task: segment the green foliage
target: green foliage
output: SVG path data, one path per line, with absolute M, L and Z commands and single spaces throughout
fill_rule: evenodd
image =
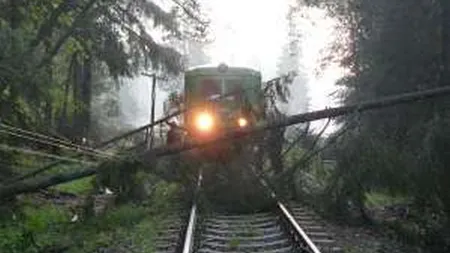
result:
M 381 192 L 391 196 L 403 196 L 414 201 L 415 205 L 412 211 L 419 213 L 414 218 L 416 224 L 426 232 L 421 243 L 428 245 L 428 238 L 435 237 L 436 248 L 443 252 L 448 249 L 448 232 L 438 224 L 422 221 L 436 217 L 443 217 L 439 220 L 448 227 L 450 200 L 448 193 L 450 189 L 447 180 L 450 176 L 449 171 L 444 164 L 448 164 L 449 104 L 443 98 L 430 102 L 422 102 L 365 113 L 359 117 L 359 128 L 351 131 L 340 139 L 336 147 L 337 166 L 334 171 L 327 190 L 331 200 L 341 209 L 348 210 L 351 206 L 356 207 L 359 212 L 364 213 L 364 206 L 367 201 L 372 205 L 377 205 L 380 199 L 368 193 Z M 383 96 L 447 85 L 450 80 L 450 52 L 447 45 L 450 41 L 449 2 L 444 0 L 436 1 L 365 1 L 361 0 L 343 1 L 311 0 L 306 3 L 316 6 L 326 7 L 335 18 L 340 21 L 340 29 L 347 37 L 333 44 L 330 58 L 340 60 L 341 65 L 349 69 L 349 74 L 339 81 L 341 90 L 338 98 L 345 104 L 356 103 Z M 350 117 L 343 117 L 339 120 L 349 123 L 355 121 Z M 388 200 L 383 196 L 383 202 Z
M 125 202 L 137 200 L 142 198 L 141 194 L 142 192 L 142 185 L 137 184 L 137 172 L 141 170 L 145 167 L 141 161 L 137 160 L 134 156 L 127 155 L 123 159 L 117 160 L 112 160 L 101 164 L 99 168 L 99 172 L 96 179 L 97 184 L 97 188 L 103 187 L 107 187 L 111 189 L 117 196 L 119 202 Z
M 8 1 L 0 3 L 0 45 L 2 49 L 0 53 L 0 118 L 13 125 L 43 132 L 58 132 L 72 139 L 88 136 L 93 92 L 106 93 L 113 86 L 117 86 L 117 82 L 102 82 L 108 85 L 99 91 L 99 83 L 93 80 L 105 80 L 136 76 L 141 70 L 150 68 L 166 73 L 178 73 L 182 68 L 181 56 L 175 49 L 157 43 L 150 34 L 157 30 L 180 37 L 179 11 L 167 11 L 152 1 L 135 1 L 123 0 L 105 1 L 84 0 L 75 2 L 69 1 L 38 1 L 32 4 L 26 1 L 13 2 Z M 190 5 L 192 1 L 186 1 L 183 10 L 201 16 L 200 5 Z M 195 16 L 183 17 L 184 22 L 197 18 Z M 186 37 L 205 35 L 194 34 Z M 185 28 L 191 28 L 192 23 Z M 208 26 L 204 24 L 196 27 Z
M 257 177 L 253 174 L 254 164 L 257 158 L 257 152 L 254 152 L 252 145 L 242 143 L 241 148 L 228 155 L 234 158 L 227 161 L 204 163 L 202 167 L 203 175 L 201 198 L 204 203 L 211 209 L 221 212 L 240 213 L 252 213 L 266 209 L 274 204 L 274 199 L 272 199 L 265 188 Z
M 0 231 L 1 238 L 0 241 L 0 249 L 4 252 L 18 253 L 21 252 L 36 252 L 34 251 L 30 251 L 29 248 L 31 246 L 32 242 L 31 242 L 29 237 L 24 233 L 24 231 L 17 227 L 9 227 L 6 229 L 2 228 Z
M 179 186 L 175 184 L 161 181 L 155 185 L 155 190 L 145 206 L 143 205 L 130 204 L 122 205 L 100 217 L 92 217 L 84 224 L 80 224 L 76 225 L 76 230 L 70 234 L 77 245 L 68 252 L 89 252 L 97 249 L 101 247 L 113 249 L 119 249 L 131 244 L 133 249 L 132 252 L 152 252 L 153 248 L 153 240 L 164 216 L 170 212 L 178 201 L 175 201 L 179 193 Z
M 101 231 L 105 230 L 113 230 L 117 227 L 129 228 L 137 224 L 141 220 L 148 215 L 146 208 L 132 204 L 120 206 L 116 209 L 112 211 L 107 213 L 99 219 L 97 218 L 92 218 L 87 222 L 91 225 L 96 227 L 95 228 Z
M 59 223 L 64 221 L 67 217 L 62 209 L 55 206 L 49 205 L 51 206 L 41 208 L 37 210 L 33 207 L 25 207 L 24 214 L 27 218 L 27 222 L 25 225 L 25 229 L 38 233 L 46 230 L 55 224 Z
M 399 196 L 396 197 L 391 195 L 379 192 L 369 192 L 365 195 L 366 201 L 365 205 L 369 208 L 378 207 L 389 206 L 397 204 L 408 203 L 408 198 Z
M 150 242 L 136 240 L 133 238 L 141 238 L 146 237 L 151 242 L 152 231 L 156 228 L 158 222 L 148 215 L 150 210 L 141 206 L 131 205 L 123 205 L 112 211 L 107 213 L 103 216 L 99 217 L 94 217 L 90 219 L 85 223 L 74 225 L 74 226 L 67 236 L 71 237 L 73 244 L 69 251 L 70 252 L 91 252 L 99 249 L 100 248 L 119 248 L 130 241 L 136 243 L 135 247 L 139 247 L 143 244 L 145 246 Z M 149 231 L 144 231 L 141 229 L 143 226 L 149 229 Z
M 178 201 L 177 196 L 180 192 L 180 187 L 178 184 L 174 183 L 168 183 L 163 181 L 159 181 L 155 186 L 154 191 L 152 195 L 153 199 L 152 205 L 155 212 L 156 213 L 160 213 L 164 210 L 167 210 L 172 206 Z
M 306 160 L 312 152 L 298 147 L 294 147 L 286 155 L 285 162 L 286 168 L 295 168 L 292 178 L 292 182 L 295 189 L 291 189 L 289 194 L 293 193 L 296 198 L 314 205 L 320 205 L 324 201 L 323 197 L 330 182 L 330 179 L 335 168 L 324 163 L 320 156 L 316 156 L 307 161 Z M 306 162 L 299 163 L 299 162 L 304 161 Z
M 88 177 L 70 182 L 62 184 L 55 186 L 55 189 L 59 190 L 59 191 L 71 193 L 79 195 L 86 194 L 90 192 L 93 188 L 93 186 L 92 182 L 94 178 L 94 176 L 90 176 L 92 177 Z
M 2 224 L 0 231 L 0 251 L 5 252 L 37 252 L 41 248 L 52 244 L 58 241 L 57 237 L 61 231 L 61 223 L 67 221 L 68 217 L 64 210 L 60 207 L 49 205 L 38 208 L 29 206 L 25 207 L 21 215 L 14 215 L 15 218 Z
M 149 198 L 147 206 L 132 204 L 121 205 L 101 216 L 89 218 L 81 222 L 70 223 L 71 215 L 65 207 L 47 204 L 38 206 L 25 205 L 20 213 L 16 213 L 15 218 L 3 222 L 0 227 L 0 252 L 22 252 L 31 253 L 40 252 L 46 248 L 65 245 L 69 246 L 68 252 L 93 252 L 100 248 L 121 249 L 131 244 L 134 252 L 153 252 L 153 240 L 163 218 L 173 207 L 179 194 L 178 185 L 162 182 L 158 182 L 154 194 Z

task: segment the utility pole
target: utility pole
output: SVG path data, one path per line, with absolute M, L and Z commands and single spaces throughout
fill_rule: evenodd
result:
M 153 126 L 155 119 L 155 110 L 156 90 L 156 78 L 157 78 L 155 73 L 152 74 L 142 73 L 142 75 L 147 76 L 152 78 L 151 96 L 150 121 L 151 125 L 152 125 L 149 130 L 148 127 L 146 131 L 145 141 L 147 145 L 148 150 L 149 149 L 153 148 L 154 136 L 154 126 Z

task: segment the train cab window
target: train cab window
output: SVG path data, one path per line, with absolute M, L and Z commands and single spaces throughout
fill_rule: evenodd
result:
M 208 98 L 216 96 L 221 95 L 221 87 L 220 80 L 214 79 L 206 79 L 202 80 L 199 88 L 200 92 L 200 96 L 203 98 Z
M 238 79 L 229 79 L 225 81 L 225 94 L 233 94 L 227 98 L 230 100 L 240 101 L 243 95 L 243 81 Z

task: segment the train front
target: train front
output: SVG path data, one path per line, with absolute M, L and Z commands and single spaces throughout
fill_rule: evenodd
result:
M 217 67 L 203 67 L 190 70 L 185 73 L 185 100 L 188 110 L 185 116 L 185 121 L 188 132 L 188 140 L 195 142 L 202 142 L 214 139 L 228 131 L 238 131 L 253 126 L 260 118 L 260 114 L 262 107 L 260 94 L 261 90 L 261 74 L 253 69 L 243 68 L 228 67 L 222 64 Z M 197 157 L 216 159 L 220 156 L 225 159 L 229 158 L 231 154 L 233 146 L 231 142 L 221 142 L 223 143 L 199 150 L 194 152 Z

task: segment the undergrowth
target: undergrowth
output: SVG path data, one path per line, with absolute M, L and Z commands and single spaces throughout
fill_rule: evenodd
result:
M 55 249 L 67 247 L 69 253 L 94 252 L 103 248 L 122 250 L 129 252 L 152 252 L 153 247 L 152 242 L 156 231 L 162 219 L 177 200 L 176 196 L 179 189 L 178 185 L 160 181 L 155 185 L 153 193 L 145 202 L 137 204 L 128 203 L 116 207 L 103 215 L 97 217 L 93 216 L 75 222 L 71 222 L 73 214 L 67 206 L 48 203 L 37 203 L 31 198 L 23 200 L 19 211 L 4 218 L 0 225 L 0 252 L 17 253 L 37 253 L 50 252 Z M 63 185 L 58 188 L 75 193 L 79 193 L 89 189 L 88 185 L 89 179 L 84 181 Z
M 92 181 L 94 177 L 95 176 L 90 176 L 92 177 L 88 177 L 78 180 L 67 183 L 61 184 L 54 187 L 57 190 L 64 192 L 76 194 L 85 194 L 89 193 L 90 190 L 92 190 Z

